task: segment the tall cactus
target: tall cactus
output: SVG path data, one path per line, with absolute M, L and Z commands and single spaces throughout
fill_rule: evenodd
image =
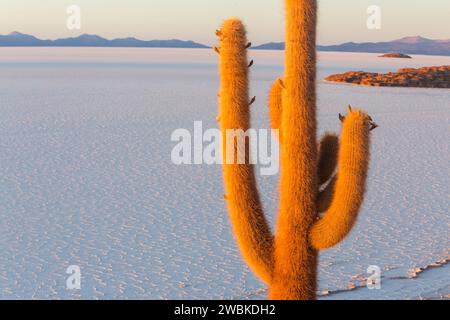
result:
M 245 163 L 235 164 L 224 162 L 223 171 L 226 196 L 232 226 L 242 255 L 250 267 L 269 287 L 269 299 L 315 299 L 317 287 L 317 251 L 336 245 L 348 234 L 354 224 L 363 199 L 369 160 L 370 131 L 377 126 L 364 111 L 350 109 L 347 117 L 339 116 L 343 124 L 340 146 L 337 135 L 326 134 L 318 145 L 316 141 L 316 53 L 315 49 L 317 5 L 315 0 L 285 0 L 287 16 L 286 47 L 286 65 L 284 79 L 277 80 L 272 87 L 269 98 L 271 127 L 280 130 L 281 157 L 280 204 L 275 236 L 273 236 L 264 215 L 257 188 L 254 170 L 247 157 Z M 219 120 L 223 138 L 227 138 L 227 130 L 241 129 L 245 131 L 250 128 L 250 106 L 254 100 L 249 97 L 248 69 L 253 63 L 248 61 L 247 50 L 250 45 L 247 41 L 245 28 L 239 19 L 231 18 L 217 32 L 221 44 L 216 50 L 220 57 L 219 67 L 221 82 L 219 97 Z M 241 148 L 234 137 L 231 151 L 224 142 L 224 156 L 231 152 L 235 156 Z M 339 173 L 334 175 L 337 164 Z

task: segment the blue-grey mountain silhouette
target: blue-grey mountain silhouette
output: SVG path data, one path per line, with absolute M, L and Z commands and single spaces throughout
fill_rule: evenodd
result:
M 338 45 L 320 45 L 317 47 L 319 51 L 331 51 L 354 52 L 382 53 L 399 52 L 407 54 L 436 55 L 450 56 L 450 39 L 444 40 L 433 40 L 418 36 L 413 37 L 409 37 L 387 42 L 370 42 L 360 43 L 350 42 Z M 284 42 L 276 43 L 273 42 L 254 47 L 254 49 L 279 50 L 284 50 Z
M 164 40 L 149 40 L 151 41 L 140 40 L 132 37 L 109 40 L 97 35 L 83 34 L 76 37 L 65 38 L 53 40 L 45 40 L 39 39 L 31 35 L 24 34 L 17 32 L 13 32 L 7 35 L 0 35 L 0 46 L 6 47 L 9 46 L 33 46 L 56 47 L 141 47 L 174 48 L 207 48 L 208 46 L 191 41 L 185 41 L 176 39 Z

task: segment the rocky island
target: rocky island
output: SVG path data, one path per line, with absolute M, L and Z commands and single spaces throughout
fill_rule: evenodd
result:
M 384 54 L 378 57 L 385 58 L 399 58 L 412 59 L 412 57 L 408 55 L 400 53 L 386 53 L 388 54 Z
M 424 67 L 416 69 L 412 68 L 406 68 L 400 69 L 396 72 L 382 73 L 373 73 L 361 71 L 352 71 L 340 74 L 331 75 L 325 78 L 325 81 L 334 82 L 340 82 L 358 85 L 386 87 L 412 87 L 435 88 L 450 88 L 450 65 L 446 66 L 440 66 Z

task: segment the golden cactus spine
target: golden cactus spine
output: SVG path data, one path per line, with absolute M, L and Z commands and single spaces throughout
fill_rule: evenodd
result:
M 342 137 L 340 146 L 336 135 L 326 134 L 318 146 L 316 140 L 316 105 L 315 82 L 316 63 L 315 50 L 315 36 L 317 4 L 315 0 L 285 0 L 287 17 L 286 29 L 286 69 L 283 81 L 277 80 L 272 87 L 269 98 L 271 124 L 273 128 L 280 128 L 281 155 L 280 206 L 275 236 L 273 236 L 264 215 L 257 189 L 253 167 L 246 158 L 243 164 L 227 163 L 227 155 L 231 152 L 233 159 L 242 148 L 234 137 L 231 145 L 224 143 L 224 164 L 223 169 L 226 198 L 233 230 L 243 257 L 250 267 L 269 287 L 269 297 L 273 299 L 315 299 L 317 287 L 317 251 L 335 245 L 347 235 L 354 224 L 363 199 L 369 159 L 370 130 L 377 127 L 365 112 L 349 110 L 348 118 L 340 117 L 343 122 Z M 248 47 L 245 28 L 238 19 L 233 18 L 226 21 L 217 33 L 221 46 L 215 49 L 220 55 L 219 71 L 221 80 L 219 120 L 224 142 L 228 137 L 227 130 L 250 129 L 250 105 L 255 100 L 249 98 L 248 70 L 250 65 L 247 57 Z M 334 176 L 336 162 L 339 170 L 338 175 Z M 318 214 L 324 212 L 323 218 Z

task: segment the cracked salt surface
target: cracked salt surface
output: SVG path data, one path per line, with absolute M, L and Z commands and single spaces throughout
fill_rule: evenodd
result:
M 246 299 L 265 298 L 265 288 L 248 270 L 235 246 L 223 200 L 221 168 L 217 166 L 174 166 L 170 160 L 172 131 L 178 128 L 193 129 L 194 120 L 203 120 L 203 127 L 216 127 L 218 81 L 216 73 L 216 56 L 209 50 L 62 48 L 3 48 L 0 54 L 0 111 L 0 249 L 0 298 L 119 299 Z M 364 107 L 380 126 L 373 134 L 373 152 L 367 196 L 356 227 L 349 237 L 337 247 L 321 254 L 319 293 L 330 292 L 322 299 L 448 299 L 450 292 L 449 264 L 430 268 L 409 279 L 417 270 L 449 257 L 449 184 L 448 179 L 450 100 L 450 91 L 437 89 L 373 88 L 326 84 L 319 81 L 319 124 L 321 131 L 339 129 L 338 112 L 342 112 L 348 104 Z M 450 58 L 416 56 L 409 61 L 379 60 L 371 54 L 320 53 L 319 80 L 331 73 L 358 69 L 386 71 L 406 67 L 450 64 Z M 282 74 L 282 53 L 260 51 L 251 53 L 255 63 L 252 69 L 252 94 L 259 98 L 252 108 L 255 127 L 268 127 L 266 94 L 272 80 Z M 277 177 L 258 177 L 259 185 L 268 217 L 273 225 L 277 202 Z M 362 286 L 368 265 L 378 265 L 382 271 L 382 290 L 369 290 Z M 66 290 L 66 270 L 69 265 L 79 265 L 81 269 L 81 291 Z

